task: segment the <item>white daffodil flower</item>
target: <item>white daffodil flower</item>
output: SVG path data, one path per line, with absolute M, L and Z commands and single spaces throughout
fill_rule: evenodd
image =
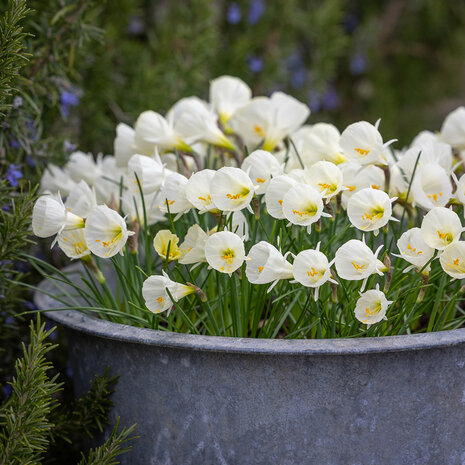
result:
M 179 263 L 184 265 L 193 264 L 199 264 L 206 261 L 205 252 L 205 248 L 206 242 L 209 236 L 199 225 L 195 224 L 189 228 L 185 237 L 184 240 L 179 247 L 181 255 L 179 259 Z
M 264 97 L 258 97 L 254 98 L 246 105 L 238 109 L 230 121 L 230 125 L 237 133 L 241 135 L 248 146 L 253 147 L 263 141 L 262 147 L 264 150 L 271 151 L 286 137 L 297 130 L 305 121 L 310 113 L 309 107 L 290 96 L 281 92 L 274 92 L 270 98 Z
M 456 109 L 447 115 L 443 123 L 440 134 L 441 139 L 445 142 L 449 144 L 453 147 L 458 150 L 465 150 L 465 106 L 461 106 Z
M 439 164 L 423 165 L 415 174 L 411 187 L 412 198 L 414 203 L 429 211 L 435 207 L 444 207 L 449 201 L 452 195 L 452 184 L 449 176 L 443 168 Z
M 271 178 L 281 175 L 283 171 L 283 167 L 270 152 L 263 150 L 256 150 L 247 156 L 242 163 L 241 168 L 243 170 L 247 173 L 256 187 L 255 194 L 264 194 L 266 191 Z
M 413 265 L 405 269 L 404 272 L 410 271 L 413 267 L 420 271 L 434 256 L 435 250 L 432 248 L 425 242 L 420 228 L 415 227 L 408 230 L 403 233 L 397 242 L 397 246 L 400 252 L 400 255 L 393 254 L 402 258 Z M 428 266 L 423 272 L 429 272 L 431 266 Z
M 186 296 L 195 292 L 194 288 L 171 280 L 164 272 L 163 275 L 153 276 L 148 277 L 144 282 L 142 288 L 142 294 L 147 308 L 153 313 L 157 314 L 170 309 L 173 305 L 171 298 L 176 302 Z
M 201 141 L 231 150 L 235 151 L 235 148 L 231 141 L 225 136 L 218 126 L 218 117 L 210 107 L 203 101 L 196 97 L 183 98 L 175 104 L 170 111 L 173 115 L 176 132 L 180 134 L 182 138 L 190 144 Z
M 355 311 L 355 316 L 359 321 L 368 325 L 368 327 L 386 318 L 386 312 L 389 306 L 393 302 L 387 300 L 384 293 L 379 290 L 379 286 L 377 285 L 376 289 L 367 291 L 362 294 L 361 295 L 356 304 Z
M 216 173 L 216 171 L 209 169 L 205 169 L 194 173 L 193 173 L 186 184 L 185 193 L 187 199 L 193 206 L 199 210 L 199 213 L 204 213 L 208 211 L 217 212 L 218 209 L 212 200 L 211 193 L 211 188 L 212 180 Z
M 121 190 L 124 190 L 129 187 L 126 173 L 127 169 L 122 169 L 117 166 L 115 157 L 107 155 L 101 159 L 101 174 L 96 178 L 93 187 L 95 190 L 97 201 L 100 204 L 104 203 L 109 204 L 110 202 L 114 204 L 119 204 L 119 199 Z
M 382 247 L 381 245 L 374 253 L 363 241 L 352 239 L 344 244 L 336 251 L 335 258 L 335 265 L 337 273 L 341 278 L 348 280 L 363 280 L 361 291 L 363 290 L 369 277 L 375 273 L 381 275 L 386 271 L 386 267 L 377 257 Z
M 247 220 L 244 214 L 240 211 L 235 211 L 227 215 L 226 221 L 225 230 L 228 230 L 238 235 L 246 242 L 249 238 L 249 228 Z M 231 222 L 230 219 L 230 215 L 232 215 Z
M 40 183 L 40 193 L 45 193 L 47 192 L 55 194 L 59 191 L 64 197 L 68 196 L 71 191 L 76 185 L 76 184 L 71 178 L 68 172 L 60 168 L 53 164 L 48 164 L 42 176 Z
M 240 268 L 245 259 L 245 252 L 243 240 L 238 235 L 228 231 L 222 231 L 212 234 L 207 240 L 205 246 L 205 253 L 206 259 L 211 268 L 221 272 L 231 275 L 231 273 Z
M 137 153 L 135 146 L 135 132 L 133 128 L 124 123 L 119 123 L 116 128 L 116 136 L 114 140 L 114 154 L 117 166 L 122 168 L 126 168 L 129 160 L 133 154 Z
M 58 236 L 57 241 L 59 248 L 63 251 L 65 255 L 71 259 L 76 259 L 81 258 L 91 253 L 87 246 L 84 235 L 84 229 L 80 228 L 81 229 L 77 229 L 66 231 L 64 231 Z
M 192 208 L 192 204 L 187 200 L 186 193 L 186 186 L 188 181 L 186 177 L 178 173 L 173 173 L 166 177 L 160 193 L 160 200 L 159 209 L 166 214 L 169 210 L 170 213 L 182 214 L 188 211 Z
M 212 80 L 210 84 L 209 94 L 210 98 L 210 102 L 218 114 L 222 124 L 225 125 L 238 109 L 246 104 L 250 101 L 252 93 L 251 90 L 247 84 L 239 78 L 225 75 Z
M 453 157 L 452 150 L 450 145 L 439 141 L 433 142 L 424 140 L 414 145 L 413 145 L 400 156 L 397 165 L 402 171 L 408 183 L 412 177 L 416 164 L 417 166 L 415 173 L 417 173 L 421 168 L 432 164 L 439 165 L 449 174 L 452 172 Z
M 211 196 L 214 203 L 221 211 L 235 211 L 249 207 L 249 205 L 254 193 L 254 186 L 252 181 L 248 175 L 241 169 L 232 167 L 223 167 L 218 170 L 213 177 L 211 183 Z
M 378 230 L 387 224 L 390 219 L 393 219 L 392 214 L 392 203 L 396 198 L 391 198 L 383 191 L 370 188 L 366 188 L 357 192 L 350 197 L 347 206 L 347 212 L 349 219 L 353 226 L 363 231 L 374 231 L 376 235 Z
M 421 226 L 421 233 L 424 240 L 430 247 L 438 250 L 442 250 L 450 244 L 459 240 L 463 229 L 459 216 L 451 209 L 443 207 L 433 207 L 424 217 Z
M 320 161 L 305 170 L 305 180 L 307 184 L 313 187 L 318 191 L 319 191 L 323 198 L 329 199 L 338 194 L 343 187 L 343 173 L 334 163 L 327 161 Z
M 318 296 L 319 288 L 325 283 L 329 281 L 336 284 L 338 283 L 331 278 L 330 267 L 334 261 L 330 263 L 327 258 L 326 255 L 319 251 L 320 244 L 318 244 L 316 250 L 309 249 L 301 251 L 295 258 L 293 264 L 293 274 L 296 281 L 306 287 L 315 288 L 314 300 L 318 300 Z
M 94 189 L 89 187 L 87 183 L 82 179 L 71 191 L 65 202 L 65 206 L 67 210 L 76 215 L 82 218 L 86 218 L 90 212 L 97 204 L 96 196 Z
M 350 125 L 342 132 L 340 140 L 340 145 L 348 161 L 356 162 L 363 165 L 372 164 L 386 164 L 386 158 L 384 154 L 384 150 L 392 141 L 383 144 L 383 140 L 381 135 L 378 130 L 378 123 L 373 125 L 365 121 L 360 121 Z
M 277 219 L 284 219 L 285 217 L 282 206 L 284 197 L 291 188 L 297 184 L 297 181 L 292 177 L 288 175 L 281 175 L 271 179 L 265 193 L 266 208 L 269 215 Z
M 130 190 L 135 194 L 139 194 L 141 189 L 144 195 L 155 193 L 160 189 L 163 183 L 165 175 L 165 170 L 157 152 L 154 158 L 138 154 L 133 155 L 129 160 L 128 165 L 128 182 Z
M 174 126 L 173 114 L 169 112 L 166 118 L 158 113 L 149 110 L 140 114 L 135 125 L 135 142 L 137 146 L 142 148 L 143 153 L 153 153 L 156 145 L 162 152 L 175 150 L 175 148 L 181 151 L 191 152 L 191 147 L 183 140 L 182 135 L 177 132 Z
M 457 241 L 447 246 L 439 256 L 439 260 L 444 271 L 454 279 L 465 279 L 465 241 Z
M 328 161 L 337 165 L 344 162 L 346 158 L 339 143 L 340 137 L 340 133 L 336 127 L 327 123 L 317 123 L 313 125 L 305 125 L 300 128 L 290 136 L 293 143 L 289 150 L 289 160 L 286 169 L 297 168 L 302 168 L 294 149 L 297 149 L 298 153 L 305 167 L 308 167 L 320 161 Z
M 428 145 L 432 143 L 436 143 L 441 141 L 438 134 L 434 132 L 427 130 L 423 130 L 418 133 L 411 142 L 410 147 L 421 145 Z
M 284 196 L 282 205 L 284 217 L 291 223 L 302 226 L 306 226 L 309 233 L 312 224 L 319 220 L 323 216 L 331 216 L 323 212 L 323 201 L 320 193 L 315 188 L 305 184 L 297 184 L 290 188 Z
M 65 230 L 79 229 L 84 227 L 84 219 L 67 210 L 60 196 L 57 198 L 46 194 L 39 197 L 35 203 L 33 208 L 32 221 L 32 228 L 35 235 L 42 238 L 50 237 Z
M 110 258 L 118 253 L 122 254 L 122 250 L 126 243 L 129 236 L 135 233 L 131 231 L 128 231 L 125 220 L 115 211 L 104 205 L 99 205 L 94 208 L 87 217 L 84 230 L 85 240 L 90 251 L 101 258 Z
M 374 165 L 363 166 L 357 163 L 351 162 L 339 164 L 338 167 L 343 173 L 343 183 L 345 190 L 342 191 L 342 204 L 345 208 L 349 200 L 352 195 L 361 190 L 366 188 L 379 189 L 383 190 L 385 183 L 385 175 L 382 169 Z
M 248 281 L 254 284 L 260 284 L 275 283 L 281 279 L 293 279 L 292 266 L 278 250 L 270 243 L 261 240 L 260 242 L 252 246 L 249 252 L 245 270 Z
M 83 180 L 90 186 L 92 186 L 96 183 L 96 179 L 104 173 L 102 169 L 102 155 L 99 155 L 95 161 L 91 153 L 88 154 L 78 151 L 71 154 L 65 168 L 72 178 L 76 183 Z
M 154 238 L 153 242 L 153 246 L 155 250 L 161 258 L 165 261 L 172 262 L 170 261 L 178 260 L 181 255 L 180 247 L 178 247 L 179 237 L 175 234 L 168 230 L 160 230 Z
M 122 203 L 122 210 L 126 216 L 128 223 L 136 221 L 141 225 L 144 225 L 146 220 L 148 226 L 155 224 L 164 220 L 166 216 L 159 210 L 159 205 L 161 201 L 161 194 L 159 193 L 148 194 L 143 196 L 143 202 L 140 194 L 133 194 L 129 189 L 123 192 Z M 144 213 L 144 207 L 145 209 L 145 216 Z

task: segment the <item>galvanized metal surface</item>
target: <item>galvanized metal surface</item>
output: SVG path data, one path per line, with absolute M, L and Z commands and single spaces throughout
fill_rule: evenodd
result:
M 299 465 L 307 464 L 330 465 L 464 465 L 465 459 L 465 330 L 385 338 L 307 341 L 262 340 L 192 336 L 155 331 L 110 323 L 92 318 L 75 311 L 47 312 L 47 316 L 68 329 L 70 354 L 77 394 L 84 392 L 94 374 L 101 374 L 108 365 L 120 378 L 113 399 L 115 406 L 111 413 L 111 423 L 119 416 L 123 425 L 138 424 L 137 433 L 140 437 L 133 444 L 133 450 L 120 458 L 123 464 L 181 465 L 188 464 L 211 465 Z M 35 299 L 40 309 L 56 308 L 61 305 L 46 295 L 37 294 Z

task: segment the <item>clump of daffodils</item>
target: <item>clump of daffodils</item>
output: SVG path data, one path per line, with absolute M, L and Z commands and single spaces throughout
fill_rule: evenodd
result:
M 150 109 L 141 114 L 133 127 L 121 123 L 117 126 L 113 155 L 105 156 L 74 152 L 64 167 L 49 165 L 42 178 L 41 194 L 33 208 L 33 233 L 40 238 L 50 237 L 69 259 L 82 261 L 86 269 L 85 283 L 91 288 L 86 295 L 101 316 L 161 329 L 201 334 L 252 337 L 344 337 L 400 334 L 460 327 L 465 319 L 461 280 L 465 278 L 465 243 L 462 239 L 465 197 L 465 107 L 448 114 L 439 132 L 422 131 L 407 148 L 397 149 L 381 135 L 382 122 L 357 121 L 341 131 L 330 124 L 312 121 L 307 105 L 281 92 L 254 97 L 248 85 L 236 77 L 223 76 L 211 82 L 209 102 L 193 96 L 176 102 L 165 115 Z M 105 260 L 113 263 L 117 279 L 116 292 L 105 280 Z

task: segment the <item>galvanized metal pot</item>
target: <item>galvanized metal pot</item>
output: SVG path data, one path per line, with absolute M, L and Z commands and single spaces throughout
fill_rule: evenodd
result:
M 115 324 L 93 318 L 76 311 L 47 312 L 47 317 L 65 327 L 69 336 L 70 355 L 77 395 L 85 392 L 94 374 L 101 374 L 108 365 L 120 378 L 113 399 L 115 406 L 111 413 L 111 423 L 119 416 L 123 425 L 137 424 L 138 439 L 133 442 L 133 451 L 120 457 L 123 464 L 184 465 L 190 464 L 209 465 L 308 465 L 464 465 L 465 461 L 465 329 L 417 335 L 377 338 L 322 340 L 276 340 L 229 338 L 176 334 Z M 34 298 L 40 309 L 52 309 L 62 305 L 39 292 Z M 42 287 L 53 292 L 51 283 L 42 283 Z

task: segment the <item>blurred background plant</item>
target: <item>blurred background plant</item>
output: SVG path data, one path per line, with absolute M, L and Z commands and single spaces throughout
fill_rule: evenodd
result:
M 111 153 L 116 123 L 133 124 L 139 113 L 149 108 L 163 113 L 178 99 L 191 95 L 207 96 L 209 80 L 224 73 L 243 78 L 257 94 L 268 94 L 278 89 L 291 94 L 308 104 L 313 112 L 308 122 L 327 121 L 342 129 L 351 122 L 364 119 L 373 122 L 381 116 L 381 131 L 385 139 L 399 138 L 398 147 L 408 144 L 422 128 L 437 129 L 447 113 L 465 100 L 465 9 L 462 2 L 442 2 L 435 0 L 391 0 L 372 2 L 357 0 L 186 0 L 177 2 L 166 0 L 9 0 L 0 6 L 0 349 L 0 396 L 10 397 L 14 361 L 23 352 L 17 341 L 25 341 L 29 332 L 27 318 L 12 316 L 35 308 L 18 281 L 38 279 L 17 256 L 20 251 L 33 246 L 29 241 L 30 207 L 38 181 L 47 163 L 63 164 L 70 153 L 78 148 L 85 151 Z M 55 367 L 66 379 L 66 354 L 61 349 L 52 351 Z

